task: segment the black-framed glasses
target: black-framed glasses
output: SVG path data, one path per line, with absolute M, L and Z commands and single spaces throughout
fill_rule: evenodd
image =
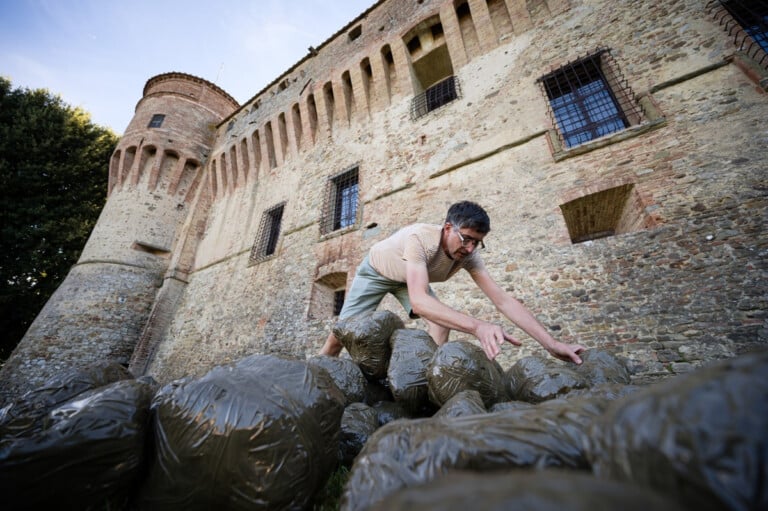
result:
M 485 248 L 484 242 L 481 240 L 463 236 L 458 229 L 454 226 L 453 228 L 460 240 L 462 247 L 466 247 L 471 244 L 476 248 L 483 249 Z

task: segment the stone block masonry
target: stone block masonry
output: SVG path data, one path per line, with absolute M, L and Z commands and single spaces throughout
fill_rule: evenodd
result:
M 721 21 L 727 14 L 718 2 L 670 1 L 653 2 L 472 0 L 468 2 L 384 0 L 376 3 L 241 106 L 205 80 L 173 73 L 152 78 L 113 160 L 108 204 L 89 244 L 100 260 L 113 259 L 135 271 L 148 271 L 147 285 L 135 287 L 136 312 L 124 341 L 99 336 L 104 355 L 132 359 L 131 366 L 164 382 L 254 353 L 274 353 L 304 358 L 316 353 L 334 322 L 334 299 L 342 293 L 369 247 L 409 222 L 442 222 L 449 204 L 462 199 L 475 200 L 487 209 L 493 222 L 483 257 L 493 277 L 531 309 L 559 340 L 608 349 L 628 360 L 638 380 L 663 377 L 767 345 L 768 222 L 765 174 L 767 99 L 763 85 L 768 72 L 756 53 L 745 54 L 724 30 Z M 33 350 L 49 350 L 51 364 L 88 362 L 86 344 L 73 343 L 70 357 L 57 354 L 63 341 L 34 326 L 0 376 L 19 390 L 32 381 L 23 367 L 40 358 Z M 99 321 L 83 322 L 87 303 L 60 292 L 37 322 L 49 330 L 74 321 L 90 339 L 114 313 L 96 303 L 87 312 Z M 466 274 L 433 287 L 446 304 L 486 320 L 502 320 Z M 541 348 L 512 325 L 506 326 L 525 340 L 523 348 L 505 347 L 499 360 L 504 368 Z M 552 98 L 542 87 L 542 76 L 562 87 L 581 78 L 604 93 L 576 87 Z M 110 297 L 114 284 L 93 278 L 88 286 Z M 592 110 L 594 102 L 615 110 L 616 124 Z M 148 129 L 155 114 L 164 114 L 168 125 Z M 357 170 L 355 183 L 335 179 L 353 168 Z M 263 216 L 282 203 L 279 223 Z M 381 305 L 406 317 L 394 299 Z M 254 259 L 250 250 L 256 245 L 271 250 Z M 142 235 L 124 235 L 126 227 L 137 226 Z M 468 334 L 453 333 L 451 339 L 472 339 Z

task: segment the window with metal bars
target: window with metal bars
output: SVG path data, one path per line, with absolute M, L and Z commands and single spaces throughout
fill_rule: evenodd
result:
M 619 72 L 607 49 L 602 49 L 590 56 L 576 60 L 538 79 L 549 102 L 549 112 L 556 126 L 560 140 L 566 149 L 625 129 L 632 125 L 638 124 L 642 118 L 642 112 L 631 89 Z
M 429 87 L 422 93 L 414 97 L 411 104 L 411 115 L 413 119 L 417 119 L 438 108 L 460 97 L 460 90 L 459 83 L 455 76 L 449 76 L 449 77 Z
M 165 116 L 164 114 L 154 114 L 151 119 L 148 125 L 148 128 L 158 128 L 162 126 Z
M 358 168 L 357 166 L 329 179 L 323 210 L 323 215 L 320 228 L 323 235 L 354 225 L 357 221 L 358 203 L 359 194 L 358 187 L 359 180 L 358 175 Z
M 730 34 L 734 36 L 734 42 L 754 58 L 759 56 L 760 63 L 768 63 L 768 0 L 714 0 L 709 2 L 708 7 L 715 10 L 715 16 Z M 738 25 L 751 40 L 746 39 L 743 35 L 739 34 Z
M 262 215 L 259 231 L 256 241 L 252 248 L 250 256 L 250 262 L 253 263 L 262 261 L 270 257 L 275 253 L 280 232 L 281 224 L 285 203 L 280 203 L 265 211 Z

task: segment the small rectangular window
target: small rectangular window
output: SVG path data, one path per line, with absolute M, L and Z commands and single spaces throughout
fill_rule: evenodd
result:
M 429 87 L 422 93 L 413 98 L 411 108 L 411 115 L 414 120 L 419 118 L 436 109 L 458 98 L 460 94 L 460 90 L 458 85 L 458 81 L 453 75 Z
M 162 126 L 165 116 L 164 114 L 154 114 L 151 119 L 148 125 L 148 128 L 158 128 Z
M 323 219 L 321 223 L 321 233 L 325 234 L 354 225 L 357 220 L 359 190 L 358 192 L 358 167 L 355 167 L 334 177 L 329 180 L 328 189 L 324 206 Z
M 253 263 L 267 259 L 275 253 L 280 232 L 283 213 L 285 203 L 281 203 L 267 210 L 263 213 L 256 241 L 251 251 L 250 260 Z
M 615 132 L 621 131 L 632 125 L 639 123 L 642 116 L 641 110 L 625 80 L 617 79 L 618 71 L 611 68 L 607 63 L 611 62 L 608 50 L 601 50 L 590 56 L 574 61 L 539 79 L 549 102 L 549 109 L 557 128 L 559 136 L 565 148 L 570 148 Z

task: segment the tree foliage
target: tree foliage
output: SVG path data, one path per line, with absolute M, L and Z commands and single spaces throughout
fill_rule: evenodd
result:
M 10 80 L 0 77 L 0 293 L 0 360 L 7 358 L 47 300 L 63 280 L 78 258 L 106 200 L 109 160 L 119 138 L 110 130 L 93 124 L 85 111 L 68 105 L 60 98 L 43 89 L 32 90 L 12 87 Z

